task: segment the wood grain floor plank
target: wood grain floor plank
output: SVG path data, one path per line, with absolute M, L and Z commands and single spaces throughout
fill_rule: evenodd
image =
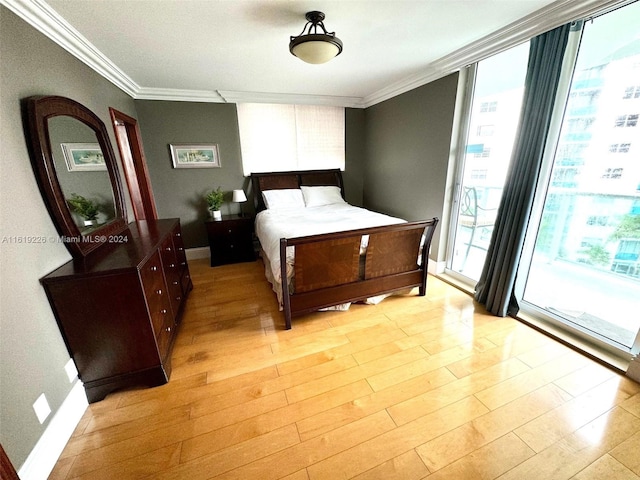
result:
M 415 451 L 411 450 L 354 477 L 354 480 L 418 480 L 424 478 L 430 473 Z
M 509 359 L 502 363 L 454 381 L 446 385 L 424 393 L 420 393 L 389 408 L 389 413 L 398 425 L 402 425 L 423 415 L 474 394 L 529 370 L 529 368 L 517 359 Z
M 622 403 L 630 395 L 626 392 L 617 389 L 617 379 L 612 379 L 572 399 L 513 431 L 536 452 L 540 452 L 604 414 L 614 407 Z
M 640 477 L 639 477 L 609 455 L 604 455 L 573 477 L 574 480 L 638 480 Z
M 52 480 L 133 478 L 194 480 L 220 478 L 249 480 L 384 479 L 570 479 L 640 479 L 640 385 L 556 342 L 515 319 L 492 317 L 468 295 L 430 275 L 426 297 L 417 297 L 417 291 L 384 299 L 379 305 L 353 304 L 348 312 L 320 312 L 295 318 L 292 330 L 283 330 L 284 319 L 266 279 L 261 261 L 211 268 L 206 259 L 189 261 L 194 284 L 172 354 L 171 382 L 156 388 L 133 388 L 115 393 L 88 407 L 50 476 Z
M 293 424 L 300 419 L 329 409 L 357 395 L 365 395 L 371 391 L 366 382 L 362 380 L 342 387 L 322 395 L 290 405 L 285 406 L 262 413 L 244 409 L 245 418 L 227 426 L 216 428 L 209 428 L 207 433 L 184 440 L 182 458 L 184 462 L 218 449 L 218 445 L 228 446 L 281 428 Z M 217 420 L 220 416 L 216 416 L 213 420 Z M 210 422 L 209 418 L 202 421 Z M 222 421 L 227 421 L 224 416 Z
M 300 443 L 291 448 L 263 458 L 227 473 L 218 478 L 226 480 L 244 480 L 248 479 L 275 480 L 288 473 L 298 471 L 302 466 L 315 465 L 340 453 L 346 451 L 351 447 L 369 439 L 377 437 L 386 432 L 392 430 L 395 426 L 389 416 L 383 411 L 356 421 L 318 437 Z M 331 473 L 334 479 L 340 478 L 340 469 Z M 308 467 L 306 472 L 313 478 Z
M 640 432 L 636 432 L 636 433 L 609 452 L 611 456 L 635 474 L 640 476 Z
M 640 419 L 640 393 L 633 396 L 624 402 L 621 406 L 631 413 L 635 414 Z
M 475 397 L 468 397 L 435 412 L 424 416 L 344 451 L 308 467 L 309 476 L 313 480 L 325 479 L 329 480 L 348 479 L 383 463 L 459 426 L 472 420 L 488 411 Z
M 451 464 L 429 476 L 429 480 L 471 479 L 476 480 L 492 480 L 536 454 L 531 450 L 517 436 L 512 433 L 507 434 L 473 451 Z
M 578 473 L 635 434 L 640 426 L 640 420 L 623 409 L 616 407 L 580 429 L 518 465 L 505 474 L 498 477 L 502 480 L 536 480 L 542 478 L 570 478 Z
M 412 398 L 416 395 L 431 390 L 448 383 L 455 379 L 447 370 L 442 368 L 428 373 L 417 378 L 407 381 L 384 390 L 374 392 L 313 416 L 306 417 L 297 422 L 299 434 L 303 440 L 316 436 L 339 427 L 355 420 L 385 409 L 408 398 Z
M 508 434 L 518 427 L 554 408 L 566 401 L 570 396 L 559 388 L 551 384 L 543 386 L 538 390 L 517 399 L 499 408 L 477 418 L 415 449 L 420 456 L 431 472 L 441 469 L 461 458 L 465 457 Z M 527 450 L 533 455 L 533 451 L 527 445 Z M 526 446 L 525 442 L 518 441 Z

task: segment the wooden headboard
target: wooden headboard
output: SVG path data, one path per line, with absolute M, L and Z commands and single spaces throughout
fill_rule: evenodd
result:
M 300 186 L 337 186 L 340 188 L 342 197 L 344 198 L 344 187 L 341 169 L 329 169 L 325 170 L 291 171 L 285 172 L 255 173 L 251 174 L 251 178 L 256 211 L 259 212 L 266 208 L 262 194 L 264 190 L 291 189 L 300 188 Z

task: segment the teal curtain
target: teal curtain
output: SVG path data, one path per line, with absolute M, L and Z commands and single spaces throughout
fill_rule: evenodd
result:
M 519 309 L 514 293 L 514 286 L 528 221 L 532 206 L 551 119 L 556 94 L 571 25 L 567 24 L 533 38 L 530 43 L 529 57 L 521 115 L 511 160 L 491 240 L 482 273 L 475 290 L 475 299 L 496 316 L 514 315 Z

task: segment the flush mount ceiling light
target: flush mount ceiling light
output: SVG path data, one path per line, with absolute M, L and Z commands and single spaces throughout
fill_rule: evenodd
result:
M 300 35 L 290 37 L 289 49 L 293 55 L 310 64 L 321 64 L 327 62 L 341 53 L 343 48 L 341 40 L 336 37 L 334 32 L 327 32 L 323 23 L 325 16 L 324 12 L 315 11 L 307 12 L 305 16 L 308 21 L 305 25 Z M 323 33 L 317 33 L 320 27 Z

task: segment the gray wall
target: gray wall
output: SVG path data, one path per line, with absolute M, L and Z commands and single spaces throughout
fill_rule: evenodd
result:
M 352 205 L 363 206 L 364 178 L 364 174 L 366 166 L 366 138 L 365 111 L 362 109 L 354 109 L 346 108 L 345 113 L 345 170 L 343 173 L 343 180 L 345 185 L 346 201 Z
M 410 220 L 417 220 L 435 217 L 442 219 L 445 196 L 445 192 L 458 74 L 455 73 L 366 109 L 366 168 L 364 172 L 364 203 L 367 208 L 387 213 Z M 438 235 L 439 227 L 434 237 L 430 257 L 439 261 L 444 259 L 444 248 L 440 248 Z
M 204 222 L 208 217 L 207 205 L 203 198 L 206 192 L 220 186 L 226 193 L 226 202 L 221 209 L 223 214 L 238 212 L 239 206 L 230 202 L 232 189 L 244 188 L 249 200 L 241 205 L 244 212 L 253 211 L 253 199 L 248 178 L 243 177 L 236 104 L 198 103 L 136 100 L 135 103 L 154 195 L 159 217 L 180 217 L 187 249 L 208 245 Z M 362 205 L 365 135 L 363 110 L 346 109 L 346 165 L 344 176 L 347 201 L 356 205 Z M 172 167 L 169 144 L 192 144 L 196 143 L 218 143 L 222 168 L 194 169 L 176 169 Z
M 220 186 L 226 193 L 226 202 L 221 209 L 223 214 L 238 212 L 238 205 L 230 203 L 232 190 L 242 188 L 247 192 L 247 183 L 243 177 L 236 109 L 235 104 L 201 103 L 139 100 L 135 102 L 150 177 L 159 217 L 164 218 L 180 217 L 186 248 L 208 246 L 204 221 L 209 215 L 204 197 L 205 193 Z M 197 144 L 218 143 L 221 168 L 173 169 L 169 144 Z M 243 211 L 251 210 L 251 200 L 242 204 Z
M 55 243 L 13 243 L 19 239 L 56 237 L 57 233 L 39 192 L 28 154 L 21 114 L 21 99 L 34 95 L 54 94 L 69 97 L 87 106 L 109 126 L 109 106 L 134 116 L 134 104 L 131 98 L 24 22 L 4 7 L 0 6 L 0 56 L 2 60 L 0 71 L 0 136 L 1 140 L 0 199 L 0 256 L 1 264 L 0 285 L 0 440 L 14 466 L 19 469 L 72 387 L 63 369 L 69 357 L 39 279 L 71 258 L 64 245 Z M 43 425 L 39 424 L 31 406 L 41 393 L 45 393 L 53 412 Z

